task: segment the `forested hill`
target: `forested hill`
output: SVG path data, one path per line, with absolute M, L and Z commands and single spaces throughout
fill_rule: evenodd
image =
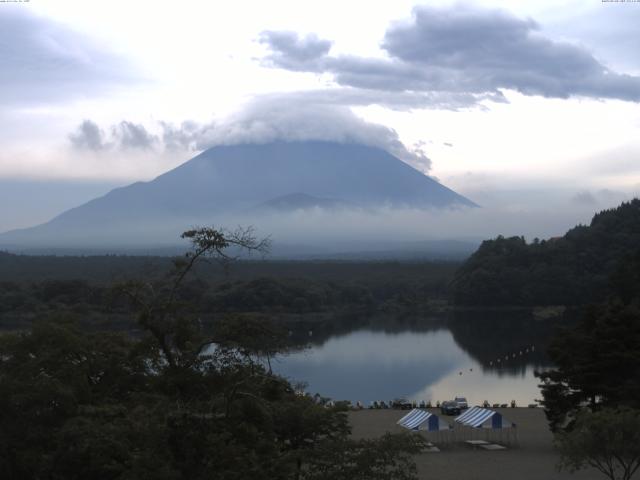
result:
M 479 248 L 463 265 L 457 272 L 451 286 L 455 304 L 492 306 L 501 305 L 578 305 L 602 301 L 609 293 L 611 276 L 623 268 L 625 262 L 640 250 L 640 200 L 635 199 L 616 208 L 596 213 L 589 226 L 580 225 L 570 230 L 562 237 L 527 243 L 523 237 L 504 238 L 500 236 L 493 240 L 484 241 Z

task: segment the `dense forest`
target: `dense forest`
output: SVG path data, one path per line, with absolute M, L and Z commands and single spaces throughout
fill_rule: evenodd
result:
M 431 312 L 440 309 L 446 302 L 448 286 L 459 264 L 451 262 L 304 262 L 289 261 L 237 261 L 229 268 L 214 262 L 195 265 L 190 277 L 179 287 L 178 298 L 207 323 L 217 315 L 233 313 L 247 313 L 262 314 L 291 322 L 324 320 L 336 316 L 366 315 L 410 310 L 414 312 Z M 173 260 L 165 257 L 90 256 L 86 257 L 29 256 L 0 253 L 0 327 L 6 330 L 28 328 L 35 319 L 58 314 L 72 315 L 86 326 L 101 329 L 127 329 L 131 327 L 132 310 L 114 288 L 137 279 L 153 284 L 163 282 Z
M 548 350 L 555 368 L 541 373 L 544 404 L 551 428 L 555 430 L 565 427 L 585 405 L 594 410 L 604 407 L 628 406 L 636 409 L 640 408 L 640 304 L 640 249 L 637 254 L 629 256 L 611 277 L 609 294 L 605 301 L 590 305 L 583 312 L 576 324 L 556 331 Z
M 456 305 L 497 306 L 511 305 L 528 306 L 551 305 L 582 305 L 603 300 L 611 293 L 610 278 L 640 246 L 640 200 L 635 199 L 616 208 L 597 213 L 588 226 L 580 225 L 568 231 L 563 237 L 539 240 L 527 243 L 523 237 L 500 237 L 483 242 L 479 248 L 458 270 L 451 285 L 451 295 Z
M 372 440 L 352 440 L 345 405 L 328 404 L 324 399 L 308 396 L 271 370 L 269 359 L 289 348 L 286 330 L 264 318 L 230 315 L 211 326 L 204 326 L 182 287 L 197 262 L 208 256 L 221 257 L 228 244 L 239 243 L 250 249 L 261 249 L 261 244 L 249 236 L 227 238 L 215 230 L 203 229 L 189 233 L 195 247 L 183 258 L 174 260 L 173 267 L 161 280 L 122 282 L 111 290 L 122 308 L 128 308 L 139 330 L 137 336 L 126 332 L 90 332 L 61 309 L 55 318 L 35 321 L 31 329 L 0 334 L 0 478 L 20 480 L 127 479 L 192 480 L 214 478 L 233 480 L 250 479 L 312 480 L 383 479 L 415 480 L 417 468 L 411 456 L 425 447 L 420 435 L 388 435 Z M 95 292 L 80 281 L 39 285 L 32 288 L 40 300 L 75 302 L 90 299 Z

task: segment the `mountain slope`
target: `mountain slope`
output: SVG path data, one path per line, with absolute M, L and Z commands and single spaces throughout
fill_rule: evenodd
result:
M 41 240 L 61 243 L 109 242 L 115 239 L 163 232 L 173 225 L 183 227 L 202 222 L 212 223 L 217 215 L 245 211 L 293 192 L 321 199 L 332 199 L 367 208 L 384 206 L 417 208 L 459 206 L 476 206 L 471 201 L 438 183 L 381 149 L 357 145 L 326 142 L 276 142 L 262 145 L 217 146 L 204 152 L 189 161 L 149 182 L 140 182 L 111 191 L 106 195 L 63 213 L 46 224 L 1 235 L 0 244 L 34 244 Z
M 266 213 L 275 212 L 291 212 L 301 210 L 319 209 L 332 210 L 346 209 L 355 207 L 356 205 L 336 199 L 322 198 L 316 197 L 302 193 L 292 193 L 292 194 L 276 197 L 260 204 L 255 210 Z

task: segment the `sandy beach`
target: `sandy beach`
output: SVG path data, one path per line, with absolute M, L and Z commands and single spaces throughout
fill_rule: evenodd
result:
M 473 448 L 460 440 L 449 443 L 435 441 L 435 435 L 432 441 L 440 448 L 440 452 L 419 454 L 416 459 L 420 479 L 465 480 L 492 480 L 501 479 L 528 480 L 565 479 L 586 480 L 606 478 L 594 469 L 580 471 L 572 474 L 566 471 L 558 472 L 556 467 L 559 457 L 553 446 L 553 437 L 549 429 L 542 409 L 516 408 L 505 409 L 495 409 L 517 425 L 517 445 L 513 444 L 505 450 L 495 451 L 487 451 Z M 407 432 L 395 423 L 408 411 L 394 410 L 362 410 L 350 412 L 349 416 L 354 438 L 373 438 L 388 432 L 394 433 Z M 453 424 L 453 417 L 441 416 L 445 420 Z M 439 415 L 436 409 L 431 411 Z

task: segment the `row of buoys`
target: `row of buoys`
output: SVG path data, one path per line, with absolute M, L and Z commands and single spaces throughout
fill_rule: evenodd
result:
M 516 353 L 512 353 L 508 354 L 503 357 L 500 357 L 495 360 L 489 361 L 488 365 L 491 367 L 495 365 L 495 366 L 499 366 L 505 363 L 510 360 L 512 360 L 535 351 L 535 346 L 533 345 L 520 350 Z M 464 371 L 460 370 L 457 375 L 463 375 Z M 473 368 L 469 368 L 469 372 L 473 372 Z
M 534 345 L 527 347 L 523 350 L 519 350 L 517 353 L 515 352 L 508 354 L 503 357 L 499 357 L 495 360 L 489 361 L 489 366 L 494 366 L 494 365 L 498 366 L 503 363 L 517 358 L 522 356 L 526 354 L 533 353 L 535 350 L 535 346 Z

